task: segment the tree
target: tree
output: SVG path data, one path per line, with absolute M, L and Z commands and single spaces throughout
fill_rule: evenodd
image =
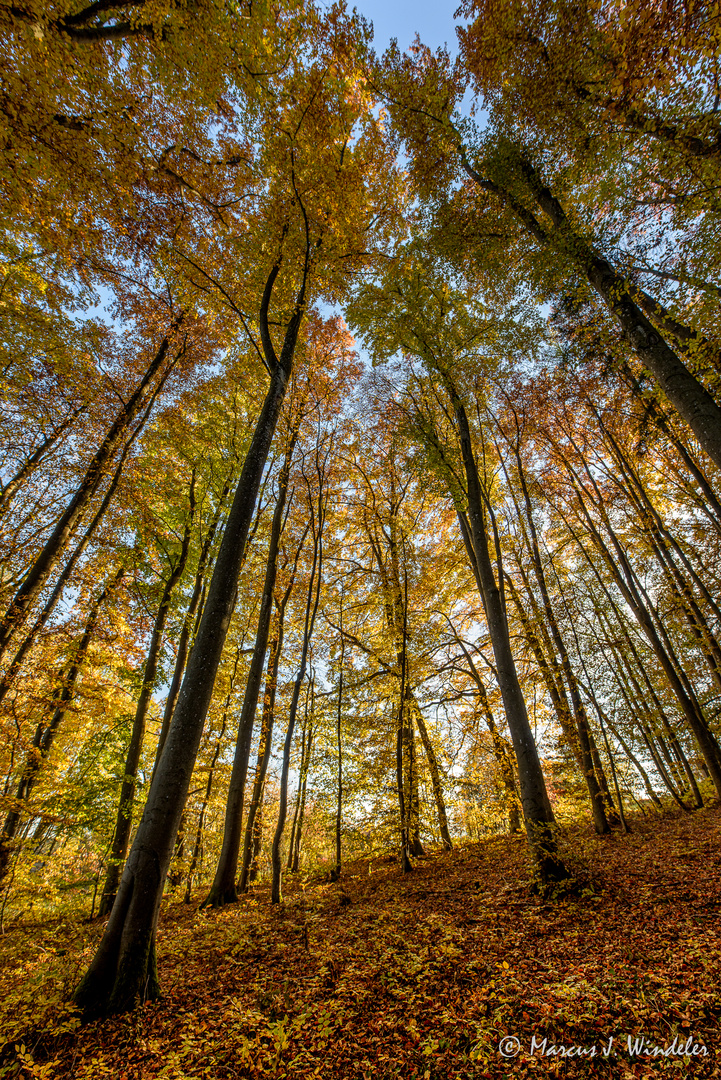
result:
M 102 942 L 74 997 L 86 1015 L 125 1010 L 146 996 L 153 998 L 159 993 L 154 958 L 154 936 L 164 884 L 234 604 L 240 565 L 262 475 L 285 394 L 293 371 L 296 347 L 311 288 L 321 288 L 323 266 L 328 266 L 327 289 L 333 281 L 334 260 L 352 250 L 366 252 L 366 227 L 385 200 L 387 177 L 380 192 L 370 189 L 381 163 L 374 142 L 374 120 L 366 120 L 368 134 L 347 145 L 360 111 L 350 92 L 354 75 L 353 57 L 344 52 L 353 29 L 338 20 L 325 41 L 317 40 L 319 60 L 312 61 L 313 43 L 310 39 L 308 69 L 301 66 L 306 58 L 298 54 L 294 75 L 299 96 L 278 96 L 278 111 L 268 109 L 268 138 L 279 152 L 277 180 L 267 191 L 267 221 L 275 225 L 272 251 L 257 316 L 262 358 L 269 373 L 268 388 L 228 516 L 200 622 L 167 737 Z M 318 62 L 334 56 L 339 76 L 331 100 L 319 95 L 322 73 Z M 282 327 L 283 344 L 277 355 L 270 330 L 270 307 L 277 281 L 282 289 L 276 319 Z M 342 184 L 344 208 L 335 218 L 325 212 Z M 288 107 L 296 114 L 295 126 L 286 127 Z M 355 170 L 363 162 L 371 167 L 365 177 Z M 339 154 L 333 137 L 342 139 Z M 328 135 L 318 142 L 321 129 Z

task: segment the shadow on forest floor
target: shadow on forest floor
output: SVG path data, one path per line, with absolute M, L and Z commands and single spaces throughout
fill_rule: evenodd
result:
M 501 836 L 426 857 L 405 879 L 387 860 L 349 864 L 339 883 L 292 884 L 280 909 L 269 908 L 267 890 L 259 887 L 247 901 L 214 913 L 171 902 L 162 914 L 157 953 L 164 999 L 132 1014 L 78 1028 L 73 1012 L 63 1002 L 86 966 L 102 926 L 55 921 L 14 927 L 0 939 L 2 975 L 0 1018 L 6 1031 L 0 1078 L 96 1080 L 291 1078 L 440 1080 L 531 1075 L 583 1077 L 720 1076 L 719 911 L 721 904 L 721 811 L 713 806 L 696 813 L 633 820 L 633 835 L 598 838 L 581 830 L 568 832 L 563 845 L 587 882 L 582 894 L 546 903 L 531 894 L 525 841 Z

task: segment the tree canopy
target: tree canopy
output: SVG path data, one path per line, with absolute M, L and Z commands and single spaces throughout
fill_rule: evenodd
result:
M 3 390 L 0 418 L 0 925 L 59 915 L 108 920 L 68 991 L 84 1021 L 126 1012 L 162 994 L 155 944 L 169 905 L 182 902 L 209 911 L 262 896 L 279 906 L 305 872 L 338 884 L 354 860 L 391 857 L 402 881 L 433 852 L 523 835 L 527 886 L 547 901 L 583 888 L 572 829 L 630 839 L 638 816 L 700 811 L 721 798 L 721 362 L 720 331 L 721 21 L 713 4 L 468 0 L 457 11 L 457 53 L 423 44 L 374 52 L 370 22 L 340 1 L 325 8 L 308 0 L 6 3 L 0 3 L 0 353 Z

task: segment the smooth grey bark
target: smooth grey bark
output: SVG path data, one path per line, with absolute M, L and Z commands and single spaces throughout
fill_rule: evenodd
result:
M 196 639 L 192 649 L 164 749 L 126 865 L 106 930 L 86 975 L 73 996 L 86 1018 L 128 1010 L 145 998 L 157 998 L 160 992 L 155 957 L 155 931 L 166 877 L 234 605 L 241 562 L 265 465 L 292 370 L 296 343 L 304 311 L 310 254 L 308 247 L 302 282 L 286 331 L 280 357 L 276 357 L 268 326 L 268 309 L 280 262 L 275 264 L 266 283 L 260 311 L 261 340 L 271 377 L 227 520 Z
M 219 497 L 216 509 L 203 542 L 197 567 L 193 590 L 179 638 L 176 662 L 164 709 L 154 766 L 155 770 L 160 759 L 179 691 L 191 641 L 191 631 L 197 632 L 202 609 L 205 587 L 205 579 L 213 543 L 230 488 L 230 476 L 226 481 Z
M 242 836 L 242 825 L 244 798 L 252 735 L 258 703 L 272 617 L 274 591 L 277 574 L 279 546 L 284 524 L 291 463 L 298 433 L 296 428 L 292 433 L 278 479 L 278 492 L 271 527 L 265 576 L 261 598 L 256 637 L 239 722 L 226 806 L 222 846 L 213 883 L 203 906 L 219 907 L 239 899 L 236 883 L 239 853 Z
M 103 917 L 109 914 L 115 899 L 123 864 L 127 853 L 132 827 L 132 818 L 138 771 L 145 733 L 147 714 L 151 701 L 160 659 L 167 618 L 174 591 L 184 572 L 189 551 L 195 507 L 195 489 L 196 473 L 193 469 L 190 488 L 188 512 L 180 551 L 176 560 L 171 565 L 171 571 L 165 583 L 152 631 L 128 747 L 106 877 L 99 906 L 99 915 Z

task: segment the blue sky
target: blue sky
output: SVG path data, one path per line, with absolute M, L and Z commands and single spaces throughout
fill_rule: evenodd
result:
M 424 43 L 433 48 L 447 43 L 452 52 L 456 51 L 457 40 L 455 35 L 453 13 L 460 0 L 436 3 L 424 0 L 360 0 L 351 0 L 349 7 L 354 3 L 360 13 L 373 22 L 375 35 L 374 42 L 377 52 L 382 53 L 393 37 L 397 37 L 400 50 L 405 50 L 412 42 L 417 31 Z

